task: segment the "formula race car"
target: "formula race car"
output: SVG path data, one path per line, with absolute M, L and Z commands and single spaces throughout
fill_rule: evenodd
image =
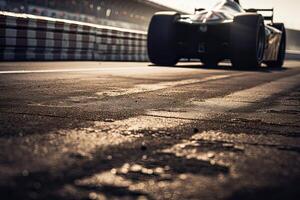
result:
M 169 66 L 175 65 L 181 58 L 190 59 L 199 59 L 206 65 L 212 65 L 216 66 L 221 60 L 230 60 L 234 68 L 257 68 L 263 63 L 270 67 L 282 67 L 284 63 L 286 47 L 286 33 L 284 23 L 275 23 L 273 22 L 273 9 L 243 9 L 238 0 L 223 0 L 209 10 L 203 9 L 195 9 L 195 15 L 184 15 L 174 12 L 160 12 L 155 14 L 151 20 L 148 32 L 148 53 L 150 61 L 156 65 Z M 259 13 L 269 14 L 266 12 L 272 13 L 272 15 L 267 16 L 263 16 Z

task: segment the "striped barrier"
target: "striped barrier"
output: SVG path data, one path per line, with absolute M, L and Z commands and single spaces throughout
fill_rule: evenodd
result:
M 300 60 L 300 51 L 291 50 L 287 50 L 286 59 L 293 60 Z
M 78 22 L 50 18 L 24 14 L 19 14 L 4 12 L 0 12 L 0 59 L 4 61 L 15 60 L 96 60 L 119 61 L 148 61 L 146 42 L 147 37 L 145 32 L 129 30 Z

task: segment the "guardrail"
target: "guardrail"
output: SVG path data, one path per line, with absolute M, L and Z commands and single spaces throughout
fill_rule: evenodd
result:
M 147 36 L 145 32 L 110 27 L 86 23 L 77 22 L 68 20 L 63 20 L 24 14 L 18 14 L 6 12 L 0 12 L 0 60 L 7 61 L 11 60 L 15 61 L 22 60 L 92 60 L 115 61 L 148 61 L 146 42 Z

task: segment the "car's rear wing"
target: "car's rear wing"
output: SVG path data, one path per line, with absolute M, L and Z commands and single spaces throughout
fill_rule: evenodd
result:
M 255 13 L 260 12 L 270 12 L 273 14 L 265 16 L 264 14 L 264 20 L 271 21 L 273 24 L 274 12 L 274 8 L 270 9 L 256 9 L 252 8 L 250 9 L 245 9 L 246 12 L 257 12 Z
M 206 9 L 204 8 L 195 8 L 194 11 L 195 14 L 198 12 L 204 11 Z

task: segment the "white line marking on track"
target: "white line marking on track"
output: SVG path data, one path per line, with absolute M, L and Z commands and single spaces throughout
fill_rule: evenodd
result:
M 290 90 L 298 86 L 300 78 L 300 74 L 292 76 L 283 78 L 251 88 L 235 92 L 224 97 L 209 98 L 204 101 L 203 100 L 199 101 L 196 99 L 190 99 L 184 107 L 174 109 L 170 108 L 169 111 L 150 110 L 146 113 L 151 116 L 164 117 L 176 118 L 187 119 L 201 119 L 210 118 L 221 113 L 227 112 L 234 109 L 237 109 L 253 105 L 253 103 L 258 103 L 274 95 L 279 94 L 285 91 Z
M 229 109 L 233 109 L 249 105 L 253 103 L 261 102 L 262 101 L 272 96 L 283 92 L 289 90 L 298 85 L 300 85 L 300 74 L 299 74 L 283 78 L 251 88 L 235 92 L 224 97 L 211 98 L 206 100 L 204 101 L 206 102 L 197 102 L 198 106 L 203 104 L 212 106 L 217 107 L 221 107 L 227 110 Z
M 163 82 L 151 84 L 139 84 L 134 87 L 134 88 L 124 89 L 120 89 L 109 91 L 95 93 L 98 95 L 101 96 L 107 96 L 111 97 L 127 95 L 132 94 L 155 91 L 172 87 L 181 86 L 191 84 L 201 83 L 209 81 L 218 80 L 241 75 L 241 73 L 237 73 L 239 74 L 223 75 L 218 75 L 202 78 L 204 79 L 190 79 L 177 81 L 173 81 Z

